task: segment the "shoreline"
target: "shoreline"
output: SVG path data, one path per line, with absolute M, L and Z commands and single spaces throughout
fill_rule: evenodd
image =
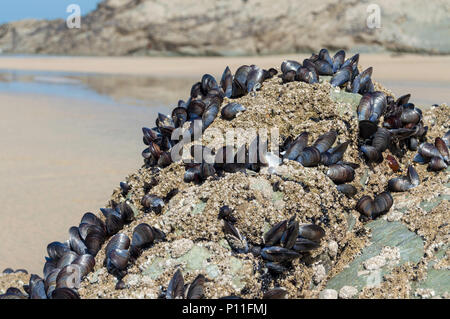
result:
M 286 55 L 256 56 L 221 57 L 129 57 L 57 56 L 48 57 L 30 56 L 23 57 L 5 56 L 0 56 L 0 70 L 18 70 L 68 72 L 106 74 L 139 75 L 161 77 L 178 77 L 183 76 L 194 77 L 198 74 L 208 73 L 221 75 L 225 66 L 229 65 L 233 70 L 243 64 L 255 64 L 261 67 L 279 67 L 282 61 L 292 59 L 299 61 L 308 58 L 311 54 L 290 54 Z M 409 66 L 410 80 L 432 81 L 437 79 L 441 81 L 450 81 L 450 72 L 444 72 L 450 70 L 450 56 L 446 55 L 432 56 L 424 55 L 402 54 L 397 55 L 389 54 L 360 54 L 360 66 L 374 66 L 374 78 L 380 77 L 387 80 L 393 80 L 402 78 L 402 73 L 395 72 L 400 70 L 406 72 Z
M 255 64 L 263 68 L 278 67 L 283 60 L 293 59 L 299 61 L 310 56 L 307 54 L 301 55 L 292 55 L 225 57 L 65 57 L 44 57 L 32 56 L 22 57 L 0 56 L 0 71 L 20 71 L 71 72 L 82 76 L 100 75 L 117 77 L 126 76 L 140 78 L 148 77 L 160 81 L 178 81 L 182 79 L 195 81 L 199 80 L 204 73 L 209 73 L 220 79 L 224 69 L 227 65 L 233 70 L 244 64 Z M 374 70 L 372 78 L 390 89 L 396 96 L 411 93 L 416 104 L 429 106 L 433 104 L 450 103 L 450 74 L 450 56 L 430 56 L 406 54 L 402 55 L 382 54 L 361 54 L 359 64 L 365 68 L 372 66 Z M 185 98 L 188 92 L 184 92 L 178 98 Z M 176 103 L 175 99 L 170 103 Z

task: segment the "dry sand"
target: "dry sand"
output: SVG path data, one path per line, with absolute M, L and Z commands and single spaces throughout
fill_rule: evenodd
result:
M 0 244 L 0 270 L 6 267 L 23 268 L 41 274 L 46 244 L 54 240 L 64 240 L 67 236 L 67 229 L 78 221 L 85 211 L 96 211 L 106 203 L 113 189 L 126 175 L 140 167 L 142 161 L 140 155 L 142 148 L 140 127 L 153 124 L 156 110 L 144 107 L 132 107 L 126 108 L 85 101 L 41 96 L 20 96 L 9 94 L 0 94 L 0 125 L 2 132 L 0 139 L 0 175 L 3 186 L 0 194 L 3 210 L 0 219 L 2 230 L 2 240 Z M 265 67 L 278 66 L 285 58 L 301 60 L 306 56 L 243 57 L 233 58 L 147 58 L 41 57 L 0 57 L 0 69 L 62 71 L 89 73 L 139 75 L 157 77 L 178 77 L 196 79 L 206 72 L 219 75 L 227 64 L 234 70 L 240 65 L 253 63 Z M 369 55 L 363 54 L 360 63 L 364 66 L 374 66 L 373 77 L 397 94 L 410 92 L 413 96 L 412 101 L 430 103 L 450 102 L 450 57 L 442 57 Z M 175 103 L 178 98 L 186 98 L 188 92 L 183 86 L 183 91 L 171 91 Z

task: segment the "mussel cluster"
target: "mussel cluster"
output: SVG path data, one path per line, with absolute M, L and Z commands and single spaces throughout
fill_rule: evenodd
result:
M 165 294 L 166 299 L 204 299 L 204 283 L 207 281 L 204 275 L 200 274 L 189 284 L 185 284 L 183 276 L 181 270 L 177 268 L 177 270 L 170 281 Z
M 226 172 L 236 172 L 242 169 L 249 169 L 257 172 L 263 166 L 272 166 L 279 165 L 281 161 L 279 157 L 267 151 L 267 141 L 262 140 L 258 135 L 248 144 L 246 142 L 235 151 L 234 146 L 230 145 L 224 146 L 215 151 L 201 145 L 192 145 L 191 149 L 192 163 L 185 163 L 186 171 L 184 177 L 184 182 L 200 182 L 217 173 Z M 200 159 L 196 158 L 196 154 L 202 155 Z M 198 147 L 198 152 L 195 151 Z
M 111 202 L 112 208 L 101 208 L 100 210 L 105 217 L 104 221 L 90 212 L 84 214 L 78 227 L 70 227 L 69 232 L 69 239 L 65 242 L 52 242 L 47 247 L 48 256 L 43 269 L 44 279 L 34 274 L 30 276 L 30 283 L 23 287 L 31 299 L 43 299 L 80 298 L 76 290 L 83 277 L 92 271 L 95 265 L 95 257 L 106 240 L 112 236 L 106 247 L 105 259 L 104 264 L 109 272 L 120 279 L 125 275 L 129 261 L 135 260 L 141 252 L 155 241 L 165 239 L 165 234 L 160 230 L 145 224 L 140 224 L 134 229 L 132 241 L 124 234 L 117 234 L 124 226 L 134 220 L 134 213 L 132 209 L 125 201 L 118 204 Z M 15 297 L 24 297 L 17 288 L 10 288 L 7 292 L 8 298 Z M 123 195 L 127 194 L 131 187 L 123 181 L 120 185 Z
M 402 96 L 396 100 L 380 91 L 376 91 L 371 78 L 373 69 L 370 67 L 360 73 L 358 68 L 359 54 L 346 59 L 344 50 L 340 50 L 332 58 L 326 48 L 300 63 L 292 60 L 282 62 L 280 77 L 283 83 L 295 81 L 318 84 L 320 76 L 329 76 L 331 85 L 362 96 L 357 109 L 359 132 L 359 150 L 369 163 L 379 163 L 383 161 L 383 152 L 388 149 L 399 158 L 408 150 L 419 151 L 413 161 L 423 164 L 427 163 L 430 170 L 437 171 L 447 168 L 449 163 L 450 131 L 441 138 L 436 138 L 434 144 L 426 142 L 427 127 L 423 123 L 422 111 L 409 101 L 410 94 Z M 117 289 L 125 287 L 122 279 L 126 274 L 130 263 L 134 262 L 144 250 L 156 242 L 165 240 L 166 236 L 161 230 L 144 223 L 135 226 L 131 239 L 120 231 L 134 220 L 134 212 L 126 200 L 132 187 L 124 181 L 120 185 L 121 194 L 126 199 L 119 203 L 111 202 L 111 208 L 101 208 L 104 220 L 91 213 L 85 213 L 77 227 L 70 227 L 69 238 L 66 242 L 53 242 L 48 245 L 43 279 L 33 274 L 24 289 L 26 295 L 19 289 L 11 287 L 0 298 L 30 298 L 34 299 L 61 298 L 72 299 L 79 298 L 76 286 L 95 267 L 95 257 L 106 242 L 104 264 L 108 272 L 118 278 Z M 222 107 L 225 98 L 235 99 L 260 89 L 264 81 L 276 75 L 278 70 L 273 69 L 265 70 L 254 65 L 242 65 L 233 75 L 228 66 L 224 71 L 219 84 L 212 75 L 204 74 L 200 81 L 193 85 L 187 102 L 180 100 L 169 116 L 158 114 L 155 128 L 143 128 L 143 143 L 148 146 L 142 153 L 145 164 L 155 170 L 172 164 L 171 151 L 180 137 L 173 134 L 176 128 L 185 128 L 192 142 L 194 137 L 194 131 L 204 132 L 214 121 L 220 112 L 222 119 L 231 120 L 247 109 L 242 105 L 233 101 Z M 350 140 L 333 146 L 337 138 L 337 132 L 332 130 L 319 136 L 313 144 L 308 146 L 309 132 L 303 132 L 294 139 L 287 138 L 281 146 L 283 159 L 267 151 L 267 143 L 256 136 L 250 145 L 244 144 L 235 151 L 232 145 L 213 150 L 201 145 L 193 145 L 191 149 L 192 161 L 185 164 L 184 182 L 199 183 L 212 176 L 219 176 L 224 172 L 234 172 L 244 169 L 258 171 L 261 166 L 278 166 L 285 160 L 294 160 L 306 167 L 327 166 L 326 175 L 336 184 L 339 191 L 350 197 L 356 194 L 356 188 L 350 184 L 355 178 L 356 164 L 342 161 Z M 262 243 L 249 243 L 236 226 L 237 220 L 228 206 L 223 206 L 219 213 L 219 219 L 223 220 L 223 231 L 230 246 L 236 253 L 251 253 L 262 258 L 267 269 L 274 273 L 284 273 L 289 269 L 292 261 L 319 247 L 326 230 L 315 224 L 300 225 L 295 216 L 277 223 L 264 234 Z M 367 195 L 362 196 L 356 204 L 356 209 L 364 219 L 374 219 L 388 212 L 394 203 L 390 192 L 408 191 L 421 183 L 415 168 L 410 164 L 406 176 L 399 176 L 389 180 L 386 191 L 372 197 Z M 196 299 L 204 297 L 205 276 L 199 274 L 190 285 L 185 285 L 182 273 L 178 268 L 163 295 L 169 299 Z M 141 200 L 144 211 L 162 212 L 163 208 L 176 193 L 176 188 L 162 198 L 148 192 L 157 182 L 153 179 L 143 184 L 145 194 Z M 265 292 L 263 298 L 285 298 L 287 291 L 278 287 Z M 400 167 L 395 157 L 389 155 L 385 158 L 394 172 L 400 171 Z M 6 269 L 3 273 L 13 273 L 13 269 Z M 234 295 L 223 298 L 239 298 Z M 201 160 L 195 157 L 201 153 Z
M 387 213 L 393 204 L 393 200 L 392 195 L 388 192 L 383 192 L 380 194 L 376 195 L 374 199 L 367 195 L 365 195 L 357 202 L 356 207 L 357 211 L 363 216 L 370 219 L 374 219 L 382 215 Z
M 320 240 L 325 236 L 325 232 L 323 228 L 314 224 L 309 224 L 299 225 L 298 221 L 295 220 L 295 215 L 288 220 L 282 221 L 276 224 L 268 231 L 264 235 L 264 247 L 262 248 L 260 253 L 262 258 L 266 261 L 266 266 L 269 270 L 280 273 L 285 272 L 291 261 L 297 258 L 300 258 L 302 253 L 306 253 L 320 247 Z
M 141 253 L 143 249 L 150 247 L 155 241 L 160 241 L 165 239 L 165 234 L 160 230 L 145 223 L 142 223 L 134 228 L 131 243 L 128 236 L 122 233 L 118 233 L 112 237 L 106 246 L 105 253 L 104 265 L 107 269 L 109 273 L 115 276 L 119 280 L 116 287 L 118 290 L 122 285 L 121 279 L 127 274 L 126 270 L 130 261 L 133 261 L 137 259 Z
M 308 132 L 303 132 L 292 141 L 286 140 L 281 148 L 286 150 L 283 155 L 283 159 L 293 160 L 297 161 L 306 167 L 316 166 L 322 164 L 329 167 L 326 174 L 337 186 L 338 190 L 350 197 L 356 193 L 356 188 L 349 183 L 355 179 L 355 169 L 359 165 L 352 163 L 344 162 L 343 157 L 347 148 L 350 143 L 349 141 L 344 142 L 332 147 L 336 140 L 337 136 L 337 132 L 332 130 L 319 136 L 315 142 L 311 146 L 307 147 L 309 134 Z
M 266 262 L 266 267 L 270 270 L 279 273 L 286 272 L 291 261 L 301 257 L 301 253 L 305 253 L 320 247 L 320 240 L 325 236 L 325 232 L 323 228 L 314 224 L 310 224 L 300 225 L 295 216 L 292 217 L 288 220 L 284 220 L 276 224 L 263 235 L 263 247 L 256 244 L 249 244 L 245 238 L 234 225 L 236 221 L 229 206 L 224 206 L 220 209 L 219 218 L 223 220 L 223 229 L 227 240 L 231 248 L 238 253 L 246 253 L 251 252 L 256 255 L 260 255 Z
M 318 54 L 314 54 L 309 58 L 303 60 L 302 64 L 296 61 L 290 60 L 284 61 L 281 66 L 282 73 L 281 77 L 284 83 L 288 82 L 299 81 L 310 83 L 319 83 L 319 76 L 331 76 L 330 84 L 335 87 L 343 87 L 350 92 L 363 94 L 367 92 L 374 92 L 374 87 L 371 79 L 372 71 L 372 66 L 360 73 L 358 69 L 359 53 L 345 60 L 345 51 L 341 50 L 336 53 L 332 59 L 327 49 L 321 49 Z
M 434 145 L 430 143 L 426 142 L 419 145 L 418 150 L 418 154 L 414 157 L 414 161 L 420 164 L 424 164 L 428 163 L 428 169 L 432 171 L 439 171 L 447 168 L 449 163 L 450 132 L 449 130 L 443 137 L 444 138 L 436 137 Z
M 172 139 L 172 133 L 177 128 L 183 127 L 186 122 L 190 122 L 189 130 L 191 137 L 193 137 L 195 125 L 199 125 L 198 129 L 203 132 L 213 123 L 219 112 L 224 98 L 239 98 L 246 94 L 260 89 L 263 82 L 277 74 L 276 69 L 265 70 L 255 65 L 243 65 L 237 69 L 236 73 L 233 75 L 228 66 L 224 71 L 219 85 L 216 80 L 212 75 L 208 74 L 203 75 L 201 81 L 194 84 L 191 89 L 190 96 L 187 101 L 180 100 L 177 107 L 173 109 L 170 117 L 159 113 L 156 122 L 156 127 L 150 129 L 145 127 L 142 129 L 144 144 L 148 146 L 142 153 L 146 165 L 164 167 L 169 165 L 173 162 L 169 150 L 178 142 Z M 238 112 L 245 111 L 245 107 L 237 103 L 230 103 L 223 108 L 221 113 L 223 118 L 229 120 L 234 118 Z
M 388 187 L 389 191 L 396 192 L 402 192 L 407 191 L 419 185 L 420 183 L 420 179 L 417 172 L 412 165 L 409 165 L 407 171 L 407 176 L 402 176 L 393 178 L 388 181 Z
M 374 162 L 378 163 L 384 160 L 382 154 L 388 148 L 395 154 L 402 156 L 406 149 L 413 150 L 417 150 L 418 142 L 424 140 L 429 127 L 423 125 L 422 111 L 409 102 L 410 94 L 402 96 L 396 100 L 382 92 L 377 91 L 364 94 L 360 101 L 357 111 L 359 123 L 359 134 L 362 141 L 361 151 L 369 162 Z M 377 127 L 382 116 L 384 116 L 383 120 L 382 127 Z
M 21 273 L 28 274 L 28 271 L 24 269 L 17 269 L 15 270 L 11 268 L 7 268 L 5 269 L 4 269 L 2 273 L 5 274 Z

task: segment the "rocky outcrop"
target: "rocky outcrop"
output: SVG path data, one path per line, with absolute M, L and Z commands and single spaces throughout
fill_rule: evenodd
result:
M 76 55 L 233 55 L 270 54 L 316 51 L 322 47 L 367 50 L 384 50 L 438 54 L 450 54 L 450 3 L 446 0 L 424 2 L 419 0 L 377 1 L 380 8 L 380 28 L 370 29 L 367 25 L 367 19 L 372 12 L 367 1 L 338 0 L 312 1 L 280 0 L 275 3 L 270 0 L 220 0 L 216 1 L 196 0 L 175 0 L 171 1 L 151 0 L 105 0 L 92 12 L 82 18 L 81 29 L 68 29 L 64 20 L 24 20 L 0 26 L 0 50 L 5 53 L 57 54 Z

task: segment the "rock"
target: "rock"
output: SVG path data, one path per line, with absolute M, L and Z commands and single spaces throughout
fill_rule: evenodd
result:
M 376 270 L 386 265 L 386 259 L 382 256 L 376 256 L 369 259 L 363 263 L 365 269 L 370 270 Z
M 193 246 L 195 244 L 191 241 L 193 240 L 183 238 L 183 239 L 178 240 L 174 241 L 172 248 L 171 255 L 173 258 L 177 258 L 183 255 L 189 251 Z
M 322 265 L 320 264 L 313 267 L 314 274 L 313 279 L 313 280 L 316 285 L 320 284 L 326 277 L 327 276 L 326 273 L 325 267 Z
M 401 265 L 407 262 L 417 263 L 424 254 L 424 242 L 418 235 L 412 232 L 401 222 L 391 222 L 381 219 L 370 222 L 366 225 L 372 232 L 371 244 L 363 249 L 360 256 L 356 257 L 350 264 L 339 273 L 328 281 L 327 288 L 339 290 L 344 286 L 351 285 L 359 290 L 366 286 L 375 286 L 379 284 L 385 274 L 389 273 L 391 268 L 386 265 Z M 365 268 L 365 271 L 360 271 Z
M 334 241 L 330 241 L 328 244 L 328 251 L 329 255 L 331 258 L 335 258 L 337 256 L 338 250 L 338 244 Z
M 322 291 L 321 291 L 319 295 L 319 298 L 322 299 L 336 299 L 338 298 L 338 294 L 336 290 L 332 289 L 326 289 Z
M 352 286 L 344 286 L 340 289 L 339 294 L 339 298 L 344 299 L 350 299 L 354 297 L 358 293 L 358 289 Z
M 417 297 L 419 297 L 423 299 L 427 299 L 431 298 L 435 296 L 435 294 L 434 290 L 430 289 L 428 289 L 418 288 L 417 290 L 416 288 L 415 295 Z
M 228 56 L 262 54 L 273 54 L 318 51 L 321 47 L 346 48 L 377 51 L 385 49 L 393 51 L 440 54 L 448 54 L 450 50 L 450 38 L 447 33 L 450 6 L 446 0 L 427 2 L 416 0 L 403 0 L 394 2 L 386 0 L 377 1 L 381 14 L 381 27 L 369 29 L 366 21 L 373 12 L 365 2 L 327 0 L 319 2 L 311 0 L 300 1 L 284 0 L 277 7 L 269 0 L 245 0 L 192 1 L 178 0 L 164 2 L 153 0 L 103 0 L 96 10 L 81 18 L 81 29 L 68 29 L 65 20 L 24 20 L 10 23 L 0 27 L 0 50 L 6 53 L 23 53 L 89 55 L 218 55 Z

